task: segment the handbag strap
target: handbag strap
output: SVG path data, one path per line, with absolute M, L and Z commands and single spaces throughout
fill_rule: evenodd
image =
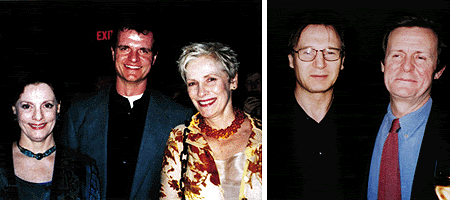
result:
M 180 183 L 180 187 L 182 194 L 182 200 L 185 200 L 185 194 L 184 196 L 185 190 L 185 174 L 187 170 L 188 158 L 188 146 L 186 142 L 187 136 L 187 134 L 191 131 L 186 127 L 183 133 L 183 150 L 180 155 L 181 167 L 181 177 L 179 183 Z

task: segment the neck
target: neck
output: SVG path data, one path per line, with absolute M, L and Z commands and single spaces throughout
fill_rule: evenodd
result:
M 295 97 L 297 102 L 307 114 L 317 122 L 319 122 L 324 118 L 330 107 L 333 99 L 333 89 L 331 89 L 325 92 L 313 93 L 301 88 L 296 88 L 295 91 Z
M 234 110 L 231 106 L 231 108 L 226 108 L 224 111 L 222 115 L 213 117 L 204 118 L 205 121 L 211 128 L 216 129 L 222 129 L 226 128 L 230 125 L 231 125 L 233 121 L 235 118 Z
M 52 147 L 55 146 L 55 142 L 53 137 L 50 135 L 46 140 L 39 142 L 34 142 L 22 135 L 18 143 L 19 143 L 19 145 L 33 152 L 34 153 L 43 153 Z
M 391 109 L 392 112 L 395 117 L 400 118 L 421 108 L 430 99 L 430 95 L 428 95 L 422 98 L 410 99 L 405 99 L 396 97 L 391 95 L 390 97 Z
M 133 96 L 143 94 L 146 88 L 147 83 L 147 79 L 137 82 L 129 82 L 118 77 L 117 76 L 116 83 L 116 89 L 119 95 L 120 94 L 122 96 Z

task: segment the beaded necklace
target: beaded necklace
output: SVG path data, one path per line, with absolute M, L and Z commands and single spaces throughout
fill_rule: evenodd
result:
M 35 159 L 40 160 L 50 155 L 54 152 L 56 151 L 56 145 L 47 150 L 46 152 L 42 153 L 38 153 L 36 154 L 31 151 L 20 146 L 18 142 L 17 141 L 17 146 L 22 154 L 26 155 L 27 156 L 33 158 L 37 158 Z
M 202 115 L 199 116 L 199 127 L 201 130 L 201 132 L 206 134 L 206 136 L 212 137 L 216 139 L 225 139 L 231 136 L 237 132 L 237 131 L 241 126 L 245 119 L 245 117 L 244 112 L 238 109 L 234 109 L 235 118 L 232 123 L 231 125 L 224 129 L 219 129 L 219 130 L 211 128 L 205 121 Z

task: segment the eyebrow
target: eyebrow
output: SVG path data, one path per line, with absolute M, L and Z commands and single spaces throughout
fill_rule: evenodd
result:
M 57 103 L 56 99 L 54 100 L 44 100 L 41 104 L 50 102 L 55 103 Z M 34 103 L 30 101 L 22 100 L 24 101 L 20 101 L 18 102 L 19 104 L 26 103 L 33 104 L 34 106 Z
M 426 54 L 432 55 L 431 54 L 433 53 L 429 52 L 426 52 L 418 50 L 419 51 L 414 51 L 414 54 L 423 54 L 421 53 Z M 389 53 L 392 52 L 397 52 L 406 53 L 403 49 L 400 49 L 396 50 L 392 50 L 388 51 Z
M 326 48 L 324 49 L 332 49 L 341 50 L 341 48 L 337 47 L 329 46 Z M 315 49 L 313 46 L 305 46 L 303 47 L 299 48 L 301 49 L 311 48 Z

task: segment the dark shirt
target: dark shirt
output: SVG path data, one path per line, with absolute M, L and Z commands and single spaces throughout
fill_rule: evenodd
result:
M 349 106 L 346 97 L 336 95 L 325 117 L 318 123 L 310 117 L 306 113 L 296 101 L 294 94 L 276 97 L 281 100 L 269 106 L 268 145 L 272 149 L 268 153 L 268 187 L 268 199 L 360 199 L 364 193 L 362 185 L 365 168 L 354 161 L 362 158 L 361 154 L 365 154 L 364 150 L 360 150 L 358 131 L 358 123 L 354 121 L 358 116 L 353 114 L 356 108 Z
M 50 194 L 51 190 L 50 188 L 51 182 L 45 183 L 33 183 L 23 180 L 16 176 L 17 186 L 18 186 L 18 190 L 21 191 L 18 195 L 19 195 L 19 199 L 24 200 L 33 200 L 37 199 L 42 200 L 50 200 Z
M 14 169 L 11 144 L 6 146 L 0 146 L 0 199 L 10 200 L 13 199 L 100 199 L 100 185 L 98 177 L 98 171 L 96 165 L 95 160 L 85 155 L 65 147 L 62 145 L 57 145 L 58 148 L 56 152 L 52 181 L 48 183 L 32 183 L 21 179 L 15 176 Z
M 129 198 L 130 195 L 141 143 L 150 97 L 150 93 L 147 89 L 141 98 L 135 101 L 132 109 L 128 100 L 128 99 L 119 95 L 115 89 L 111 89 L 109 111 L 108 134 L 107 143 L 108 159 L 107 163 L 108 167 L 107 198 Z

